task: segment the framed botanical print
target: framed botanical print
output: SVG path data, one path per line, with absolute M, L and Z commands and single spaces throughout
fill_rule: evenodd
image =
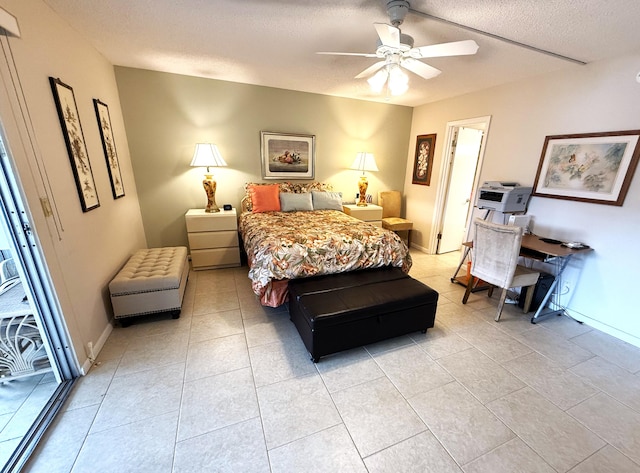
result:
M 436 134 L 428 134 L 426 135 L 418 135 L 416 141 L 416 149 L 414 161 L 412 180 L 412 184 L 424 185 L 429 186 L 432 172 L 434 151 L 436 138 Z
M 112 129 L 108 106 L 104 103 L 97 99 L 93 100 L 99 127 L 104 152 L 110 179 L 113 197 L 115 200 L 125 195 L 119 163 L 114 139 Z
M 71 86 L 64 83 L 59 79 L 50 77 L 50 82 L 64 138 L 83 212 L 92 210 L 100 206 L 99 200 L 84 137 L 73 90 Z

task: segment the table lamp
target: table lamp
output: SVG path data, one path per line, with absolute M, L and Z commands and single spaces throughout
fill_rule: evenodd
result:
M 354 161 L 350 168 L 350 169 L 361 170 L 362 174 L 358 182 L 359 194 L 359 201 L 357 202 L 357 206 L 367 206 L 366 198 L 366 194 L 368 186 L 368 182 L 364 171 L 378 171 L 378 170 L 373 153 L 362 152 L 358 152 Z
M 219 212 L 220 210 L 215 201 L 215 195 L 217 184 L 210 171 L 209 167 L 222 167 L 227 165 L 215 144 L 207 143 L 197 143 L 191 164 L 192 167 L 207 167 L 204 179 L 202 182 L 207 196 L 207 205 L 204 212 L 210 213 Z

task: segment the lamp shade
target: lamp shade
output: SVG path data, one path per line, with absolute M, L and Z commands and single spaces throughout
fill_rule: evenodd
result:
M 190 165 L 194 167 L 222 167 L 227 165 L 215 144 L 207 143 L 198 143 L 196 146 L 192 161 Z
M 375 161 L 374 155 L 372 153 L 364 152 L 358 152 L 354 161 L 350 168 L 351 169 L 359 170 L 364 171 L 379 171 Z

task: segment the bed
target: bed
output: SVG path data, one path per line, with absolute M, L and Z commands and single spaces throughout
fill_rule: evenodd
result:
M 253 290 L 259 297 L 262 305 L 276 307 L 287 301 L 287 284 L 290 279 L 388 266 L 398 267 L 408 273 L 412 263 L 407 246 L 395 233 L 356 219 L 343 213 L 340 194 L 332 191 L 329 185 L 314 182 L 305 184 L 282 183 L 276 184 L 246 184 L 247 193 L 242 202 L 242 210 L 239 221 L 239 229 L 249 266 L 249 276 Z

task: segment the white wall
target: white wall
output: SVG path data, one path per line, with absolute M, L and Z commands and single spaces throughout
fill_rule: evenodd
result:
M 411 241 L 427 249 L 433 227 L 434 203 L 440 177 L 446 122 L 488 115 L 492 117 L 480 180 L 516 181 L 524 185 L 533 185 L 545 136 L 552 135 L 640 129 L 640 84 L 634 79 L 640 68 L 640 54 L 582 66 L 570 66 L 563 71 L 419 107 L 414 110 L 408 163 L 412 163 L 416 135 L 437 132 L 434 169 L 431 187 L 412 185 L 409 165 L 405 181 L 405 193 L 407 197 L 407 218 L 412 219 L 417 230 Z M 533 233 L 563 240 L 579 240 L 591 245 L 595 251 L 573 263 L 565 279 L 573 289 L 562 298 L 571 314 L 591 325 L 640 347 L 640 329 L 635 300 L 637 273 L 635 251 L 640 231 L 640 170 L 637 170 L 623 206 L 619 207 L 536 197 L 531 198 L 529 212 L 534 218 Z
M 111 310 L 107 286 L 109 281 L 135 249 L 147 247 L 145 238 L 114 73 L 113 66 L 40 0 L 1 0 L 1 5 L 18 19 L 22 38 L 10 38 L 10 43 L 26 104 L 28 117 L 34 129 L 33 143 L 29 142 L 20 129 L 21 115 L 4 100 L 0 105 L 0 116 L 8 137 L 8 146 L 17 166 L 19 175 L 51 275 L 79 362 L 86 363 L 85 345 L 91 341 L 98 350 L 109 334 Z M 50 76 L 59 78 L 73 88 L 101 207 L 86 213 L 82 212 L 49 81 Z M 113 129 L 126 195 L 118 200 L 113 199 L 92 98 L 98 98 L 109 106 Z M 59 214 L 58 232 L 52 218 L 43 216 L 39 200 L 44 195 L 47 180 L 50 186 L 53 202 Z M 13 86 L 3 77 L 4 85 L 9 95 Z

